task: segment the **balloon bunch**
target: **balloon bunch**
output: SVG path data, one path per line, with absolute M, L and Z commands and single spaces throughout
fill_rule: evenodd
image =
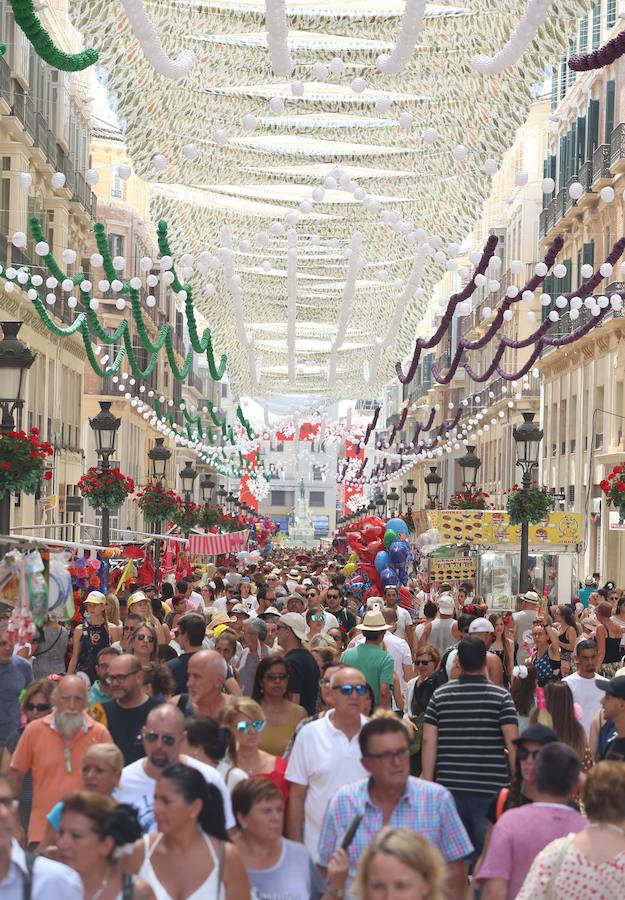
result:
M 353 526 L 347 534 L 349 548 L 358 556 L 358 567 L 347 583 L 356 580 L 363 583 L 365 578 L 370 582 L 369 591 L 381 592 L 387 587 L 398 587 L 403 600 L 408 580 L 408 563 L 413 559 L 409 541 L 409 528 L 402 518 L 393 518 L 386 522 L 375 516 L 368 516 Z

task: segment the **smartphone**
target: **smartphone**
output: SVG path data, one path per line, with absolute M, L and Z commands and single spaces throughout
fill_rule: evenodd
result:
M 341 842 L 341 847 L 344 851 L 348 850 L 354 838 L 363 816 L 362 814 L 357 814 L 350 823 Z

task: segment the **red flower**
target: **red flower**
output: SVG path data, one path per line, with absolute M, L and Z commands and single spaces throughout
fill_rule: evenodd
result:
M 623 465 L 618 465 L 614 467 L 614 472 L 615 474 L 619 474 L 623 471 L 624 467 Z
M 37 436 L 40 434 L 38 427 L 35 426 L 30 429 L 32 435 Z
M 625 492 L 625 482 L 624 482 L 620 480 L 616 482 L 616 487 L 619 492 Z
M 600 482 L 600 488 L 606 493 L 609 491 L 610 487 L 609 481 L 605 479 Z
M 44 473 L 44 479 L 48 481 L 52 480 L 52 474 L 53 476 L 52 470 L 46 470 Z
M 4 471 L 10 471 L 11 467 L 11 463 L 9 462 L 1 462 L 0 465 L 0 469 Z

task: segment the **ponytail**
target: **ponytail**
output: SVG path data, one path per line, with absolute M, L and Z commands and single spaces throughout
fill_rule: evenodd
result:
M 198 824 L 204 833 L 222 841 L 228 841 L 226 830 L 224 806 L 221 793 L 215 785 L 206 782 L 201 773 L 196 769 L 181 763 L 175 763 L 165 768 L 160 777 L 169 780 L 181 795 L 186 803 L 190 804 L 199 799 L 202 804 L 198 817 Z

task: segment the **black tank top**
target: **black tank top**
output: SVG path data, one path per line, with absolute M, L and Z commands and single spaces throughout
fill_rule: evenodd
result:
M 621 637 L 611 637 L 606 634 L 604 663 L 612 663 L 620 661 L 622 654 L 620 649 Z
M 76 670 L 85 672 L 89 677 L 92 684 L 96 679 L 96 659 L 99 652 L 110 645 L 110 640 L 106 623 L 97 625 L 83 622 L 79 653 Z

